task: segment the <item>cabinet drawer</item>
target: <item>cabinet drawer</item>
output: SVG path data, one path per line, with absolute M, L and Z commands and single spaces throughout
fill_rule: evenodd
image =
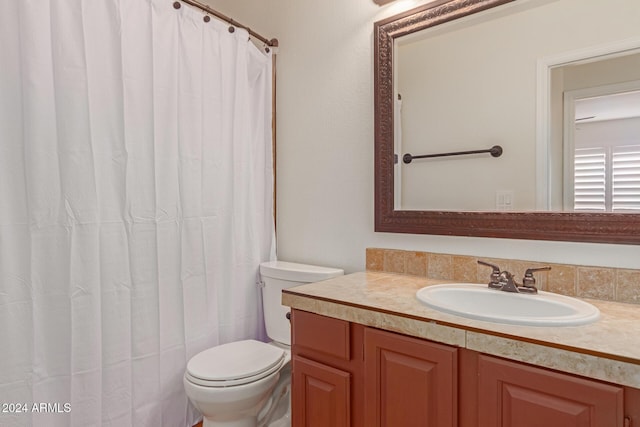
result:
M 292 344 L 294 348 L 311 350 L 315 352 L 338 358 L 342 360 L 350 360 L 351 355 L 350 350 L 350 329 L 349 322 L 337 319 L 322 316 L 299 310 L 293 310 L 292 317 Z

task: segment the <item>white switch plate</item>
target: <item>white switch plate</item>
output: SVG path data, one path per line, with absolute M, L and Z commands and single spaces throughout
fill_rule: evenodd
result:
M 497 190 L 496 193 L 496 211 L 513 211 L 514 192 L 511 190 Z

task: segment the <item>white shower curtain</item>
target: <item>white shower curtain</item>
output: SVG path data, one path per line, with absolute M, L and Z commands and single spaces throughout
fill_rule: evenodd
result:
M 172 0 L 0 0 L 0 406 L 0 426 L 154 426 L 187 426 L 198 419 L 183 391 L 182 378 L 188 359 L 202 349 L 231 340 L 264 336 L 259 293 L 255 283 L 259 262 L 274 258 L 272 201 L 273 190 L 271 148 L 271 57 L 250 43 L 244 29 L 229 33 L 228 26 L 215 20 L 205 24 L 202 13 L 186 6 L 174 10 Z

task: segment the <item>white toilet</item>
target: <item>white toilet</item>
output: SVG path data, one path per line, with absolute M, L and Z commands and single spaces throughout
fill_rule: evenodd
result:
M 290 426 L 290 323 L 287 315 L 290 309 L 281 304 L 281 293 L 283 289 L 306 283 L 315 282 L 342 275 L 344 270 L 278 261 L 261 263 L 263 309 L 267 334 L 272 341 L 268 343 L 252 340 L 237 341 L 217 346 L 201 352 L 189 360 L 183 381 L 186 393 L 192 403 L 203 415 L 203 427 L 283 427 Z

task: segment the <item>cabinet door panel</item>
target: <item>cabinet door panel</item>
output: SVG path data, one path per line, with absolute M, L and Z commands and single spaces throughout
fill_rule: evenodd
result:
M 350 425 L 350 374 L 346 372 L 309 360 L 299 356 L 294 356 L 293 360 L 292 407 L 292 425 L 299 427 L 325 427 L 329 426 L 346 427 Z
M 595 427 L 609 427 L 622 426 L 623 418 L 623 389 L 619 387 L 503 360 L 488 356 L 480 355 L 479 360 L 479 386 L 478 409 L 480 427 L 536 427 L 540 426 Z
M 457 422 L 456 418 L 457 368 L 456 349 L 422 340 L 373 329 L 365 329 L 365 424 L 369 426 L 392 427 L 401 426 L 454 427 Z

